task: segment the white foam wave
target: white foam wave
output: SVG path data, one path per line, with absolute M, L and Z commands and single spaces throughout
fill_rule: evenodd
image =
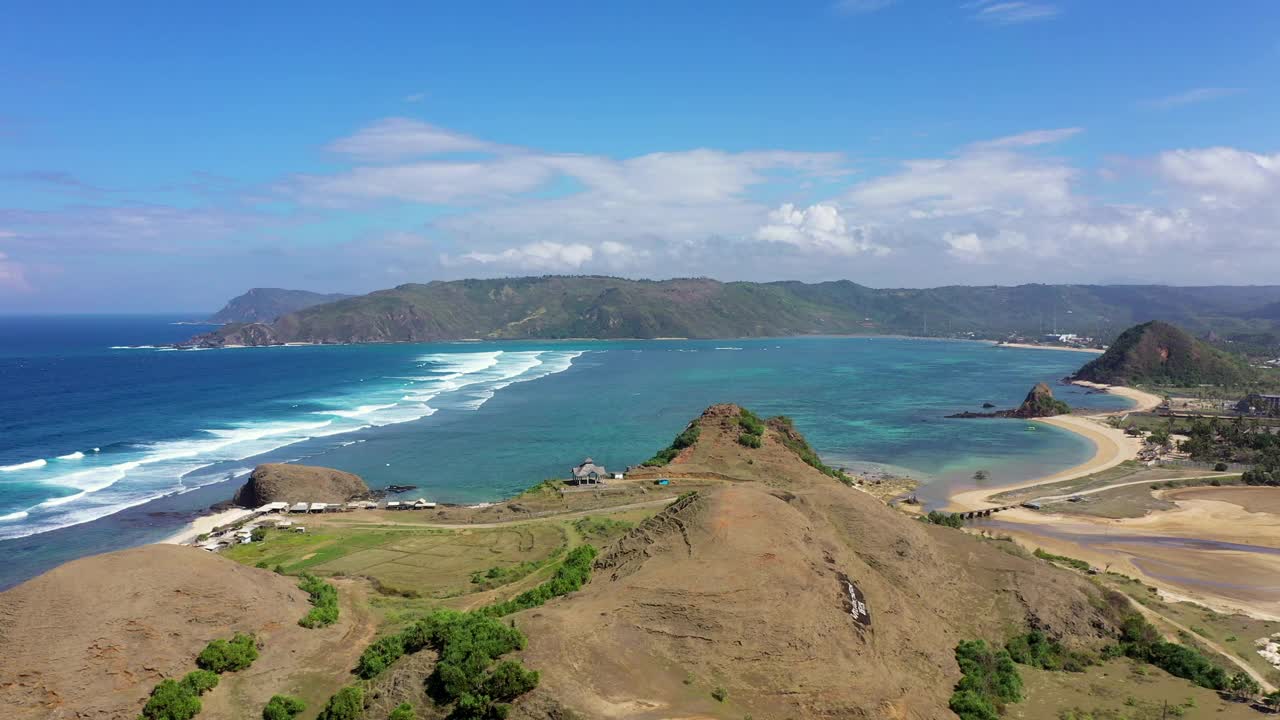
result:
M 430 354 L 419 357 L 420 368 L 430 373 L 403 378 L 371 378 L 348 403 L 335 399 L 333 408 L 313 411 L 309 420 L 249 423 L 200 431 L 193 437 L 136 446 L 134 450 L 86 459 L 84 453 L 71 453 L 58 459 L 85 459 L 73 472 L 42 460 L 2 467 L 0 471 L 29 471 L 31 480 L 71 490 L 70 494 L 45 500 L 29 508 L 0 517 L 0 539 L 22 537 L 91 521 L 169 494 L 186 492 L 227 478 L 226 473 L 206 471 L 211 466 L 245 460 L 302 441 L 420 419 L 438 412 L 428 401 L 444 395 L 449 407 L 477 408 L 506 386 L 566 371 L 583 351 L 536 350 Z M 363 442 L 366 438 L 356 438 L 341 445 Z M 117 462 L 101 462 L 112 457 Z
M 39 459 L 31 461 L 12 465 L 0 466 L 0 472 L 15 472 L 36 469 L 43 467 L 47 465 L 47 461 L 43 459 Z
M 58 456 L 58 459 L 65 460 L 72 460 L 81 459 L 85 457 L 84 453 L 80 451 L 77 451 L 72 453 Z

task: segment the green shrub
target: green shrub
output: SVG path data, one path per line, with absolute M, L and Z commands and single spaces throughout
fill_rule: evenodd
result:
M 232 672 L 248 668 L 258 656 L 255 637 L 251 634 L 243 634 L 237 633 L 231 641 L 219 639 L 210 642 L 197 658 L 197 667 L 216 673 Z
M 274 695 L 265 706 L 262 714 L 263 720 L 290 720 L 305 710 L 305 702 L 295 697 L 284 695 Z
M 359 658 L 355 672 L 360 678 L 369 679 L 375 677 L 397 660 L 405 653 L 404 640 L 400 634 L 396 634 L 383 637 L 370 645 L 365 649 Z
M 930 523 L 955 528 L 962 528 L 965 522 L 959 513 L 950 513 L 934 510 L 927 513 L 926 520 Z
M 749 448 L 760 448 L 762 444 L 762 440 L 761 436 L 747 433 L 743 433 L 738 436 L 738 442 L 739 444 Z
M 1227 690 L 1229 679 L 1225 671 L 1193 648 L 1162 640 L 1157 630 L 1140 615 L 1135 613 L 1127 616 L 1122 626 L 1119 651 L 1128 657 L 1150 663 L 1175 676 L 1189 680 L 1205 688 L 1216 690 Z
M 485 694 L 498 701 L 508 702 L 537 687 L 539 680 L 538 672 L 526 669 L 522 664 L 516 661 L 505 660 L 498 663 L 485 680 L 483 689 Z
M 201 704 L 196 693 L 184 685 L 171 679 L 165 679 L 154 688 L 141 713 L 141 720 L 189 720 L 200 712 Z
M 349 686 L 343 688 L 330 698 L 324 708 L 318 716 L 316 720 L 356 720 L 363 713 L 364 699 L 364 691 L 358 686 Z
M 251 540 L 255 542 L 261 542 L 265 540 L 268 532 L 266 528 L 260 526 L 253 529 L 250 534 Z
M 298 587 L 309 594 L 309 601 L 314 607 L 298 621 L 301 626 L 311 629 L 322 627 L 335 623 L 339 617 L 339 613 L 337 589 L 331 584 L 309 573 L 304 573 Z
M 711 695 L 716 701 L 723 703 L 727 699 L 728 695 L 727 690 L 722 687 L 718 686 L 712 690 Z
M 1089 571 L 1090 567 L 1088 563 L 1082 560 L 1066 556 L 1056 555 L 1037 548 L 1034 552 L 1035 557 L 1072 568 L 1084 572 Z
M 216 687 L 219 682 L 219 677 L 217 673 L 207 670 L 198 669 L 192 671 L 182 678 L 180 684 L 188 689 L 197 696 L 200 696 Z
M 541 605 L 552 598 L 568 594 L 581 588 L 588 580 L 597 551 L 594 546 L 582 545 L 570 551 L 549 580 L 509 600 L 482 608 L 480 612 L 492 616 L 502 616 Z
M 1049 638 L 1036 629 L 1027 634 L 1013 638 L 1006 643 L 1006 650 L 1015 662 L 1047 670 L 1062 670 L 1070 672 L 1083 672 L 1086 667 L 1095 663 L 1094 658 L 1086 653 L 1069 651 L 1056 641 Z
M 678 455 L 680 451 L 696 443 L 700 435 L 700 420 L 694 420 L 672 441 L 671 445 L 660 451 L 648 460 L 644 461 L 641 465 L 653 467 L 665 466 Z
M 408 703 L 402 703 L 394 709 L 388 716 L 388 720 L 416 720 L 416 715 L 412 706 Z
M 994 720 L 1005 703 L 1016 702 L 1022 698 L 1022 682 L 1013 660 L 1007 651 L 1000 649 L 992 649 L 982 640 L 960 642 L 955 651 L 955 657 L 963 675 L 954 690 L 950 703 L 952 710 L 964 720 Z
M 842 470 L 825 465 L 817 454 L 794 428 L 793 420 L 786 416 L 777 416 L 767 421 L 768 425 L 778 430 L 778 439 L 786 447 L 796 454 L 803 462 L 846 485 L 853 485 L 853 479 Z

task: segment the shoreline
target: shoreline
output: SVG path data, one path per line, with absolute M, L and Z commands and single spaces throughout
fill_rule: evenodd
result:
M 1105 352 L 1103 349 L 1067 346 L 1044 345 L 1029 343 L 1009 343 L 994 341 L 992 346 L 1002 348 L 1032 349 L 1039 350 L 1051 350 L 1073 352 L 1100 355 Z
M 200 535 L 211 532 L 214 528 L 231 523 L 243 518 L 253 515 L 253 510 L 242 508 L 231 508 L 199 516 L 187 523 L 182 529 L 163 539 L 155 541 L 151 544 L 171 544 L 175 545 L 190 544 Z
M 1123 386 L 1110 386 L 1084 381 L 1073 381 L 1073 384 L 1125 397 L 1134 402 L 1134 406 L 1123 410 L 1092 413 L 1085 415 L 1063 415 L 1046 418 L 1035 418 L 1032 422 L 1047 424 L 1076 434 L 1090 441 L 1094 447 L 1094 454 L 1085 462 L 1058 472 L 996 487 L 974 488 L 950 494 L 944 510 L 955 512 L 978 510 L 1001 506 L 987 499 L 996 494 L 1074 479 L 1112 468 L 1127 460 L 1135 459 L 1141 446 L 1141 441 L 1105 424 L 1107 418 L 1151 410 L 1163 402 L 1160 397 L 1137 389 Z

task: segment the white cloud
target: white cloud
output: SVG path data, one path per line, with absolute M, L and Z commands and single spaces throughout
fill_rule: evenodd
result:
M 398 160 L 449 153 L 478 152 L 492 152 L 500 149 L 499 145 L 408 118 L 388 118 L 364 128 L 350 136 L 339 139 L 328 146 L 329 151 L 363 160 L 378 161 Z
M 337 175 L 305 175 L 296 177 L 280 188 L 286 193 L 307 204 L 340 207 L 362 200 L 397 200 L 429 204 L 440 204 L 498 198 L 533 190 L 549 181 L 553 175 L 553 168 L 534 158 L 517 156 L 486 161 L 456 162 L 452 161 L 426 162 L 403 165 L 359 167 Z
M 888 249 L 871 241 L 866 228 L 849 226 L 839 209 L 829 204 L 816 204 L 802 210 L 789 202 L 768 213 L 767 223 L 757 229 L 754 235 L 756 239 L 765 242 L 786 244 L 802 250 L 841 255 L 856 255 L 869 252 L 875 254 L 887 253 Z
M 1219 87 L 1201 87 L 1143 102 L 1142 105 L 1158 109 L 1168 109 L 1215 100 L 1239 94 L 1245 91 L 1241 88 Z
M 973 16 L 982 21 L 1000 25 L 1010 25 L 1050 19 L 1059 15 L 1061 11 L 1056 5 L 1044 2 L 1033 2 L 990 0 L 978 0 L 964 4 L 963 7 L 973 11 Z
M 543 241 L 530 243 L 496 252 L 483 252 L 475 251 L 466 253 L 461 256 L 462 260 L 483 264 L 497 264 L 521 268 L 534 268 L 544 270 L 553 270 L 576 269 L 592 259 L 594 252 L 592 247 L 584 244 Z M 451 262 L 450 258 L 446 258 L 446 263 Z
M 1160 172 L 1169 180 L 1185 186 L 1233 195 L 1255 197 L 1263 194 L 1280 191 L 1280 153 L 1271 155 L 1259 154 L 1226 147 L 1212 147 L 1201 149 L 1168 151 L 1160 154 L 1157 160 Z
M 903 213 L 920 217 L 992 212 L 1019 213 L 1030 211 L 1053 214 L 1066 213 L 1076 204 L 1070 185 L 1079 173 L 1076 169 L 1060 161 L 1042 159 L 1004 150 L 969 148 L 952 158 L 916 160 L 905 162 L 901 172 L 864 182 L 853 187 L 846 197 L 854 206 Z
M 980 149 L 993 149 L 1031 147 L 1062 142 L 1082 132 L 1084 128 L 1076 127 L 1035 130 L 975 143 L 969 147 Z

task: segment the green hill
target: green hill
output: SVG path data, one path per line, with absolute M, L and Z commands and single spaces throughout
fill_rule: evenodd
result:
M 1116 339 L 1105 353 L 1082 367 L 1076 374 L 1076 379 L 1112 384 L 1148 384 L 1173 386 L 1221 385 L 1234 386 L 1248 383 L 1251 378 L 1251 370 L 1240 360 L 1199 340 L 1177 327 L 1166 322 L 1152 321 L 1128 329 Z
M 1048 285 L 875 289 L 844 281 L 809 284 L 797 282 L 721 282 L 709 279 L 635 280 L 595 276 L 545 276 L 501 279 L 445 281 L 407 285 L 290 312 L 269 325 L 265 319 L 227 327 L 192 342 L 209 346 L 285 342 L 377 342 L 533 338 L 642 338 L 665 337 L 721 338 L 822 334 L 893 334 L 1000 338 L 1013 333 L 1035 337 L 1049 329 L 1107 339 L 1136 322 L 1158 317 L 1204 332 L 1214 330 L 1228 339 L 1233 333 L 1276 334 L 1276 322 L 1246 315 L 1270 302 L 1280 302 L 1280 287 L 1270 287 L 1052 286 Z
M 286 314 L 318 305 L 344 299 L 352 296 L 341 294 L 323 294 L 309 291 L 274 288 L 254 288 L 231 300 L 220 310 L 208 319 L 215 323 L 238 323 L 271 322 Z

